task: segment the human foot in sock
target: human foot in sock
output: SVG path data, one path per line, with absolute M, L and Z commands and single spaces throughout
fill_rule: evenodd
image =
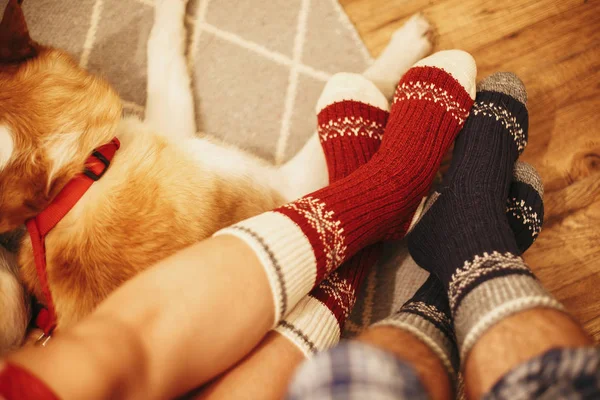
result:
M 506 216 L 511 229 L 513 233 L 521 255 L 534 243 L 541 231 L 544 215 L 543 192 L 543 183 L 536 169 L 532 166 L 524 162 L 518 161 L 514 165 L 512 181 L 510 185 L 508 196 L 506 200 Z M 424 207 L 423 213 L 428 210 L 435 201 L 439 197 L 440 193 L 436 190 L 429 198 Z
M 265 269 L 274 297 L 276 323 L 307 293 L 346 260 L 368 245 L 387 239 L 401 237 L 405 234 L 413 214 L 427 193 L 444 154 L 461 128 L 473 102 L 475 88 L 474 81 L 476 70 L 474 59 L 465 52 L 455 50 L 437 53 L 417 63 L 402 79 L 399 85 L 380 149 L 370 161 L 348 176 L 322 189 L 270 212 L 244 221 L 217 233 L 234 235 L 246 242 L 255 252 Z
M 480 335 L 500 319 L 515 312 L 539 306 L 560 308 L 559 304 L 548 295 L 519 256 L 520 250 L 506 215 L 506 200 L 509 192 L 514 163 L 526 144 L 527 124 L 526 96 L 524 86 L 514 74 L 498 73 L 484 80 L 479 86 L 477 97 L 470 116 L 455 144 L 452 163 L 435 201 L 408 237 L 409 251 L 418 264 L 436 275 L 447 290 L 458 342 L 463 357 Z
M 379 148 L 389 114 L 387 100 L 373 83 L 361 75 L 348 73 L 335 74 L 328 82 L 317 104 L 318 120 L 318 134 L 327 164 L 330 182 L 334 182 L 347 176 L 361 166 L 367 163 Z M 298 346 L 306 356 L 333 346 L 339 341 L 342 328 L 355 302 L 357 293 L 370 267 L 375 264 L 380 253 L 380 244 L 375 244 L 364 249 L 347 261 L 301 300 L 288 316 L 282 320 L 276 330 Z
M 424 284 L 419 288 L 414 296 L 404 304 L 402 308 L 396 313 L 375 324 L 375 326 L 394 326 L 408 331 L 422 340 L 435 352 L 445 365 L 452 381 L 456 381 L 456 374 L 458 370 L 458 352 L 456 346 L 454 331 L 446 290 L 437 277 L 432 273 Z M 507 203 L 506 215 L 521 253 L 528 249 L 541 231 L 543 220 L 543 189 L 540 177 L 534 167 L 528 164 L 518 161 L 515 165 Z
M 337 74 L 328 82 L 318 103 L 319 134 L 327 162 L 331 183 L 341 178 L 368 161 L 379 147 L 385 123 L 377 122 L 380 113 L 368 104 L 386 107 L 387 103 L 371 82 L 356 74 Z M 277 331 L 290 339 L 307 355 L 323 350 L 339 341 L 340 331 L 356 299 L 356 293 L 360 287 L 365 275 L 378 258 L 379 250 L 369 246 L 343 265 L 302 300 L 294 310 L 278 326 Z M 536 170 L 526 163 L 516 162 L 507 203 L 507 217 L 514 232 L 520 249 L 523 253 L 533 242 L 539 233 L 543 219 L 542 186 Z M 427 305 L 424 310 L 433 308 L 441 298 L 447 304 L 445 291 L 437 279 L 435 285 L 425 285 L 419 292 L 423 291 L 428 286 L 441 288 L 442 297 L 436 294 L 429 299 L 425 296 L 415 296 L 403 309 L 421 297 L 421 304 Z M 453 331 L 449 328 L 434 338 L 436 343 L 454 341 Z M 400 313 L 386 320 L 396 322 L 407 317 L 411 322 L 419 319 L 413 314 L 407 315 Z M 415 327 L 418 331 L 429 326 L 425 321 Z M 454 346 L 439 346 L 435 351 L 439 353 Z M 441 307 L 449 318 L 449 307 Z M 422 335 L 429 335 L 431 330 L 426 328 Z M 448 357 L 444 362 L 449 368 Z M 347 101 L 351 99 L 363 102 Z M 413 303 L 411 309 L 416 310 Z

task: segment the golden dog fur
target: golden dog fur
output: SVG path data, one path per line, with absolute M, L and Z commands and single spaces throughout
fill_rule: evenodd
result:
M 4 46 L 0 66 L 0 124 L 10 131 L 15 146 L 10 159 L 0 171 L 0 232 L 6 232 L 19 226 L 45 208 L 70 179 L 80 172 L 91 151 L 117 135 L 122 144 L 105 176 L 96 183 L 46 238 L 47 273 L 61 328 L 68 326 L 87 314 L 105 297 L 123 282 L 154 263 L 232 223 L 271 209 L 284 202 L 276 191 L 243 176 L 226 176 L 201 162 L 201 155 L 193 155 L 182 146 L 154 132 L 137 120 L 121 120 L 121 102 L 115 91 L 102 79 L 83 70 L 64 52 L 34 44 L 32 50 Z M 22 281 L 29 292 L 42 299 L 30 241 L 26 234 L 17 255 Z M 28 33 L 26 27 L 14 24 L 14 14 L 0 26 L 0 43 L 32 43 L 21 38 Z M 16 1 L 11 1 L 9 6 L 17 13 L 20 7 Z M 21 60 L 14 54 L 22 54 Z

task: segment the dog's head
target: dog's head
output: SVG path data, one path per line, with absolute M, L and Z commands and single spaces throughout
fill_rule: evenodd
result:
M 105 81 L 86 72 L 68 55 L 62 51 L 37 44 L 30 37 L 21 6 L 22 0 L 9 0 L 0 25 L 0 233 L 13 229 L 43 210 L 74 175 L 82 171 L 86 159 L 94 148 L 109 141 L 115 134 L 115 128 L 121 116 L 121 103 L 117 94 Z

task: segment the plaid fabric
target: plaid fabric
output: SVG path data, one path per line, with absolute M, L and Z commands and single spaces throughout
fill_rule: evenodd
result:
M 288 400 L 361 399 L 385 400 L 420 399 L 429 398 L 412 367 L 387 353 L 359 342 L 344 342 L 338 346 L 307 361 L 300 366 L 289 389 Z M 497 382 L 490 392 L 484 396 L 482 400 L 546 400 L 567 399 L 571 400 L 600 399 L 600 348 L 589 347 L 574 349 L 553 349 L 516 367 Z
M 347 341 L 326 352 L 320 353 L 300 366 L 289 390 L 287 399 L 292 400 L 309 399 L 313 400 L 330 399 L 339 399 L 356 400 L 360 399 L 379 400 L 406 399 L 416 400 L 429 398 L 412 367 L 389 354 L 373 347 L 354 341 Z
M 483 399 L 488 400 L 523 400 L 536 399 L 541 400 L 570 399 L 600 399 L 600 348 L 588 348 L 564 349 L 553 349 L 516 367 L 502 378 Z

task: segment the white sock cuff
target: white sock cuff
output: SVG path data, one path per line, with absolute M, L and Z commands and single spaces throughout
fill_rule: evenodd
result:
M 329 79 L 317 102 L 316 111 L 318 113 L 329 105 L 346 100 L 351 100 L 371 105 L 385 111 L 389 111 L 389 103 L 387 99 L 374 83 L 366 78 L 362 75 L 354 73 L 337 73 Z
M 334 346 L 339 342 L 341 334 L 339 325 L 337 320 L 331 311 L 320 301 L 310 296 L 305 296 L 283 321 L 281 321 L 275 330 L 279 333 L 287 338 L 293 343 L 309 358 L 316 353 L 326 350 Z
M 461 50 L 443 50 L 435 53 L 417 62 L 413 67 L 424 66 L 429 66 L 442 69 L 454 77 L 469 94 L 472 99 L 475 99 L 476 91 L 476 83 L 477 69 L 475 59 L 468 53 Z
M 255 253 L 265 270 L 272 291 L 275 311 L 275 317 L 274 326 L 314 287 L 316 276 L 316 261 L 312 247 L 308 239 L 297 225 L 283 214 L 276 212 L 267 212 L 248 219 L 216 232 L 213 236 L 226 235 L 232 235 L 244 241 Z

